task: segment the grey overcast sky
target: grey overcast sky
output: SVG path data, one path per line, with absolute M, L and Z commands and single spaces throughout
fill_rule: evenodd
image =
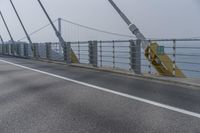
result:
M 144 35 L 149 38 L 183 38 L 187 37 L 200 36 L 200 0 L 114 0 L 121 9 L 130 19 L 134 24 L 136 24 Z M 54 20 L 60 17 L 85 25 L 123 34 L 127 34 L 131 35 L 126 25 L 115 11 L 108 2 L 107 0 L 41 0 L 44 5 L 49 13 L 52 19 Z M 48 22 L 41 9 L 39 5 L 37 0 L 13 0 L 14 3 L 23 21 L 26 28 L 29 33 L 42 26 L 48 23 Z M 22 29 L 10 4 L 9 0 L 0 0 L 0 8 L 9 26 L 15 40 L 16 40 L 24 36 Z M 50 26 L 44 33 L 41 33 L 32 37 L 33 41 L 53 41 L 56 39 L 52 30 Z M 8 40 L 9 38 L 6 31 L 4 25 L 0 19 L 0 34 L 3 36 L 4 40 Z M 63 26 L 63 35 L 65 32 L 65 38 L 69 40 L 68 34 L 70 27 L 68 26 Z M 82 31 L 82 32 L 78 34 L 80 40 L 89 39 L 86 35 L 87 33 Z M 106 35 L 100 36 L 106 39 Z M 71 29 L 72 33 L 73 31 L 72 27 Z M 117 39 L 119 37 L 114 37 Z

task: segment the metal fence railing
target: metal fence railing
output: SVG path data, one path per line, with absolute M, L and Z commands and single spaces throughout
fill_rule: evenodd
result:
M 145 51 L 141 48 L 141 44 L 134 40 L 122 40 L 118 41 L 93 41 L 73 42 L 69 42 L 65 44 L 70 46 L 70 50 L 73 50 L 78 59 L 80 64 L 89 64 L 95 67 L 107 68 L 111 69 L 120 70 L 126 70 L 131 72 L 135 72 L 139 74 L 157 74 L 157 73 L 153 66 L 145 56 Z M 169 39 L 167 40 L 149 40 L 149 42 L 156 42 L 162 47 L 156 52 L 163 52 L 168 55 L 173 63 L 172 65 L 178 66 L 179 69 L 188 77 L 200 77 L 200 39 Z M 2 54 L 19 56 L 21 57 L 38 58 L 59 61 L 63 62 L 67 62 L 65 56 L 70 56 L 64 52 L 69 51 L 69 50 L 65 50 L 61 48 L 59 43 L 34 43 L 34 49 L 29 45 L 25 43 L 16 43 L 15 46 L 11 44 L 3 44 L 5 45 L 0 44 L 0 53 Z

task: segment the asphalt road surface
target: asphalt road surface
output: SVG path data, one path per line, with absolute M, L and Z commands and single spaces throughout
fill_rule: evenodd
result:
M 200 133 L 200 88 L 196 88 L 146 80 L 122 75 L 75 67 L 31 60 L 7 57 L 0 57 L 0 133 Z

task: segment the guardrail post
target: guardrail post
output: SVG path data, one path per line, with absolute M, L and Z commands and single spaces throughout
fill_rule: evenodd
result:
M 13 44 L 9 44 L 8 47 L 8 55 L 11 55 L 11 48 L 12 50 L 11 45 Z
M 71 42 L 68 42 L 64 44 L 64 60 L 68 63 L 66 64 L 71 64 Z
M 115 46 L 115 41 L 112 41 L 112 47 L 113 51 L 112 49 L 113 57 L 113 63 L 112 61 L 113 65 L 113 69 L 117 68 L 116 67 L 116 59 Z
M 4 54 L 3 53 L 2 51 L 4 50 L 2 50 L 3 46 L 3 44 L 0 44 L 0 54 Z
M 19 45 L 19 52 L 20 52 L 19 54 L 22 58 L 23 54 L 23 44 L 21 42 Z
M 13 42 L 11 45 L 10 43 L 10 51 L 11 55 L 14 55 L 15 53 L 14 48 L 15 50 Z
M 151 44 L 151 40 L 149 40 L 149 46 L 148 44 L 149 49 L 148 50 L 148 54 L 149 66 L 148 65 L 149 69 L 149 72 L 147 73 L 152 74 L 151 69 L 151 61 L 152 63 L 151 54 L 151 48 L 150 50 Z
M 12 43 L 11 47 L 13 47 L 13 56 L 15 53 L 17 57 L 19 54 L 18 44 L 15 44 L 16 48 L 15 46 L 16 49 L 14 51 L 14 47 Z
M 7 44 L 4 44 L 4 54 L 7 54 Z
M 5 47 L 5 54 L 8 54 L 9 52 L 8 48 L 9 50 L 9 44 L 6 44 Z
M 29 56 L 28 49 L 28 44 L 24 43 L 23 46 L 24 57 L 28 57 Z
M 2 44 L 1 47 L 1 54 L 4 54 L 4 44 Z
M 14 51 L 14 45 L 12 44 L 10 44 L 10 55 L 14 55 L 15 54 Z
M 89 64 L 93 64 L 93 61 L 92 56 L 93 58 L 92 51 L 92 46 L 93 42 L 92 41 L 88 41 L 88 52 L 89 60 Z
M 176 40 L 173 40 L 173 76 L 176 77 Z
M 2 53 L 4 56 L 5 52 L 5 44 L 3 44 L 2 47 Z
M 137 41 L 130 40 L 130 61 L 131 69 L 137 74 L 141 74 L 141 41 L 139 40 L 135 40 Z
M 103 56 L 102 45 L 102 41 L 100 41 L 100 67 L 103 67 Z
M 80 42 L 78 42 L 78 56 L 79 62 L 81 60 L 80 47 Z
M 15 44 L 16 46 L 16 54 L 19 56 L 21 56 L 21 44 Z
M 37 43 L 33 43 L 33 56 L 34 58 L 38 58 L 39 57 L 38 52 L 38 44 Z
M 51 43 L 47 43 L 45 44 L 46 48 L 46 58 L 50 60 L 51 58 Z
M 10 55 L 10 44 L 7 44 L 6 50 L 6 54 L 9 55 Z
M 89 63 L 93 65 L 95 67 L 99 66 L 98 65 L 98 56 L 97 53 L 98 55 L 97 47 L 97 43 L 98 45 L 97 41 L 89 41 Z
M 12 55 L 12 50 L 11 52 L 12 48 L 12 44 L 9 44 L 8 51 L 8 55 Z

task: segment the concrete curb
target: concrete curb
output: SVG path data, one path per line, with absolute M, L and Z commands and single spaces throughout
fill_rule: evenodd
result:
M 114 73 L 119 74 L 130 76 L 134 76 L 133 78 L 143 79 L 148 80 L 155 81 L 159 81 L 167 83 L 178 84 L 182 86 L 185 86 L 183 85 L 187 86 L 196 87 L 200 87 L 200 84 L 193 83 L 184 81 L 173 80 L 167 79 L 163 79 L 164 77 L 155 76 L 149 75 L 150 76 L 145 75 L 141 75 L 135 74 L 133 71 L 132 73 L 129 71 L 113 70 L 111 70 L 103 68 L 95 68 L 91 66 L 86 66 L 77 64 L 73 64 L 70 66 L 77 67 L 78 67 L 90 69 L 101 71 Z M 173 76 L 172 79 L 174 79 Z
M 112 70 L 108 68 L 104 68 L 94 67 L 91 65 L 75 64 L 68 64 L 64 62 L 60 62 L 52 60 L 41 59 L 31 58 L 23 58 L 24 59 L 30 59 L 32 60 L 45 62 L 57 64 L 66 65 L 74 67 L 84 68 L 87 69 L 91 69 L 99 71 L 108 72 L 116 74 L 119 74 L 129 76 L 133 78 L 141 79 L 145 80 L 158 81 L 165 83 L 168 83 L 184 86 L 196 87 L 200 88 L 200 82 L 199 84 L 197 83 L 193 83 L 185 80 L 188 80 L 186 79 L 181 79 L 177 80 L 177 78 L 171 77 L 171 79 L 168 78 L 164 79 L 166 77 L 161 77 L 154 75 L 156 76 L 148 75 L 140 75 L 136 74 L 132 71 L 127 71 L 118 69 L 114 70 Z M 16 56 L 16 58 L 21 58 L 21 57 Z
M 172 76 L 170 80 L 169 78 L 164 79 L 164 77 L 160 77 L 155 75 L 156 76 L 148 75 L 140 75 L 136 74 L 132 71 L 127 71 L 118 69 L 114 70 L 112 70 L 108 68 L 104 68 L 94 67 L 91 65 L 75 64 L 67 64 L 63 62 L 54 61 L 50 60 L 45 60 L 41 59 L 38 61 L 43 61 L 57 64 L 66 65 L 74 67 L 84 68 L 87 69 L 91 69 L 99 71 L 108 72 L 118 74 L 129 76 L 131 76 L 133 78 L 142 79 L 144 80 L 159 81 L 161 82 L 174 84 L 184 86 L 196 87 L 200 88 L 200 84 L 190 82 L 183 80 L 185 79 L 180 79 L 178 80 L 173 77 Z M 35 59 L 33 60 L 37 60 L 39 59 Z M 179 81 L 182 80 L 184 81 Z

